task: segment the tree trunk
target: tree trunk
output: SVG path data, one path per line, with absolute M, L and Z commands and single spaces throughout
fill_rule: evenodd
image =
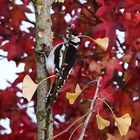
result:
M 36 56 L 37 76 L 37 81 L 39 81 L 47 77 L 48 75 L 45 66 L 45 61 L 44 56 L 45 52 L 49 50 L 50 47 L 52 47 L 52 33 L 51 28 L 52 24 L 50 14 L 51 1 L 49 0 L 35 0 L 34 2 L 35 6 L 36 24 L 36 44 L 35 48 Z M 49 81 L 45 81 L 38 87 L 37 94 L 37 118 L 38 136 L 38 140 L 48 140 L 48 138 L 53 136 L 53 128 L 52 119 L 52 115 L 50 115 L 49 122 L 51 123 L 47 124 L 46 123 L 46 110 L 45 106 L 46 102 L 46 95 L 48 91 L 49 87 Z M 45 127 L 48 125 L 49 125 L 48 129 L 47 131 Z

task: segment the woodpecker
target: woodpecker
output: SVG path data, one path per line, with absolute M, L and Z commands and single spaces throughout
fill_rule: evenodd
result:
M 57 86 L 57 90 L 59 90 L 64 83 L 67 78 L 69 75 L 75 62 L 77 53 L 77 50 L 79 46 L 81 41 L 79 37 L 75 35 L 71 34 L 66 34 L 65 39 L 64 37 L 64 42 L 59 44 L 54 47 L 53 48 L 50 52 L 47 58 L 46 59 L 46 68 L 49 73 L 53 73 L 57 75 L 57 80 L 59 81 Z

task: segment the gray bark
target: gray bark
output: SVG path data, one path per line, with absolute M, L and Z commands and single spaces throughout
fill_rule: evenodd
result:
M 51 28 L 52 24 L 50 14 L 51 1 L 49 0 L 35 0 L 34 3 L 35 7 L 36 23 L 36 44 L 35 48 L 36 56 L 37 76 L 37 80 L 38 82 L 48 76 L 45 66 L 45 62 L 44 55 L 41 53 L 48 51 L 51 46 L 52 48 L 52 33 Z M 48 140 L 48 138 L 53 136 L 53 124 L 50 122 L 52 122 L 52 116 L 51 114 L 49 120 L 50 124 L 46 124 L 46 110 L 45 106 L 46 102 L 46 95 L 49 89 L 49 81 L 47 80 L 40 85 L 37 90 L 37 118 L 38 136 L 38 140 Z M 46 130 L 46 125 L 49 125 L 48 130 Z

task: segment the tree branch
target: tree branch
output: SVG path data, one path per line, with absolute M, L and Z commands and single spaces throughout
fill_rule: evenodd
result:
M 6 56 L 0 54 L 0 60 L 7 58 Z
M 79 124 L 75 129 L 74 129 L 69 138 L 69 140 L 71 140 L 72 137 L 75 132 L 79 127 L 83 126 L 84 123 Z
M 48 140 L 52 140 L 64 134 L 65 133 L 77 123 L 87 116 L 89 113 L 94 112 L 96 111 L 94 110 L 90 110 L 92 111 L 89 111 L 79 118 L 77 119 L 64 130 L 57 134 Z
M 52 0 L 34 0 L 33 2 L 35 6 L 36 24 L 36 42 L 35 51 L 38 52 L 44 52 L 47 50 L 49 50 L 52 45 L 52 41 L 51 28 L 52 24 L 50 15 L 51 1 Z M 46 102 L 46 96 L 49 88 L 49 84 L 48 80 L 47 80 L 40 85 L 37 90 L 37 117 L 38 135 L 38 140 L 47 140 L 48 138 L 53 136 L 53 123 L 46 124 L 46 110 L 45 106 Z M 36 53 L 36 57 L 37 75 L 37 80 L 39 81 L 47 77 L 48 75 L 45 66 L 45 62 L 44 55 L 40 54 L 41 53 Z M 52 115 L 50 115 L 49 121 L 52 122 Z M 45 129 L 46 125 L 50 125 L 48 127 L 49 129 L 47 130 Z
M 100 76 L 97 82 L 97 86 L 96 89 L 95 94 L 91 102 L 90 108 L 89 111 L 93 110 L 94 105 L 96 100 L 97 99 L 100 86 L 100 82 L 102 78 L 101 76 Z M 87 127 L 91 117 L 93 113 L 94 112 L 90 112 L 87 117 L 84 123 L 82 131 L 80 136 L 78 140 L 83 140 L 85 133 Z

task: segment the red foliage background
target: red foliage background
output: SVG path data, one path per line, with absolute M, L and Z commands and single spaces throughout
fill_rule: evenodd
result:
M 53 3 L 52 8 L 53 12 L 52 17 L 53 24 L 52 29 L 54 33 L 54 45 L 61 41 L 60 36 L 65 35 L 66 28 L 73 24 L 75 25 L 74 33 L 79 34 L 85 34 L 95 39 L 101 37 L 109 36 L 109 46 L 107 51 L 105 52 L 91 41 L 87 47 L 85 42 L 90 40 L 83 38 L 78 53 L 77 60 L 71 75 L 62 89 L 62 93 L 57 97 L 56 102 L 53 107 L 54 115 L 54 123 L 55 135 L 66 129 L 75 120 L 86 113 L 89 108 L 90 99 L 94 96 L 95 84 L 91 85 L 76 101 L 73 105 L 69 104 L 65 96 L 66 91 L 73 91 L 78 82 L 82 88 L 89 82 L 96 79 L 101 75 L 103 76 L 99 94 L 100 98 L 106 98 L 106 102 L 110 105 L 117 116 L 120 116 L 126 113 L 130 114 L 132 118 L 132 124 L 127 136 L 124 138 L 128 139 L 136 140 L 140 139 L 140 98 L 139 100 L 140 92 L 140 0 L 92 0 L 84 1 L 83 3 L 77 0 L 65 0 L 65 3 Z M 28 6 L 31 1 L 29 0 L 22 0 L 23 4 L 18 4 L 13 0 L 1 0 L 0 3 L 1 6 L 0 11 L 0 49 L 8 52 L 7 59 L 9 61 L 14 61 L 17 66 L 21 63 L 25 63 L 25 67 L 24 72 L 18 73 L 18 77 L 9 87 L 4 90 L 0 90 L 0 119 L 9 118 L 10 120 L 10 125 L 12 132 L 11 134 L 0 135 L 0 140 L 37 140 L 36 134 L 37 136 L 36 124 L 32 122 L 32 120 L 27 114 L 27 101 L 25 100 L 21 102 L 22 97 L 18 97 L 16 93 L 22 90 L 16 86 L 23 81 L 23 77 L 28 73 L 35 81 L 35 75 L 36 71 L 35 67 L 34 50 L 34 27 L 28 27 L 29 32 L 22 31 L 20 27 L 22 21 L 26 21 L 35 24 L 30 21 L 24 13 L 33 13 Z M 85 140 L 94 140 L 92 139 L 109 140 L 112 136 L 115 140 L 119 139 L 119 134 L 117 128 L 113 124 L 107 128 L 101 131 L 98 130 L 95 115 L 93 116 L 86 131 Z M 101 104 L 99 108 L 102 116 L 112 121 L 112 116 L 106 105 Z M 67 140 L 77 125 L 78 123 L 68 131 L 56 139 L 63 139 Z M 78 128 L 71 140 L 76 140 L 82 130 Z M 63 122 L 58 118 L 56 118 L 56 114 L 63 115 L 64 118 Z M 0 134 L 4 129 L 0 124 Z M 118 33 L 119 31 L 125 35 L 121 38 L 122 34 Z M 34 101 L 36 102 L 36 98 L 34 97 Z M 21 104 L 20 108 L 17 104 Z M 66 18 L 68 15 L 70 18 Z

